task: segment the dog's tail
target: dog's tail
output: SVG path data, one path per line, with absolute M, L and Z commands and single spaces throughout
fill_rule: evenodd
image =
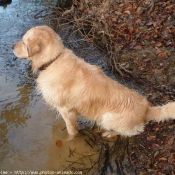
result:
M 162 106 L 152 107 L 148 107 L 148 109 L 146 119 L 147 121 L 154 120 L 160 122 L 158 121 L 162 121 L 170 119 L 175 119 L 175 102 L 171 102 L 167 104 Z

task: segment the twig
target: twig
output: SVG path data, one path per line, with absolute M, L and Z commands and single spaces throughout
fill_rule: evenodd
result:
M 109 145 L 107 144 L 102 144 L 101 151 L 100 149 L 100 154 L 98 162 L 98 173 L 101 174 L 105 174 L 107 169 L 107 166 L 109 162 Z
M 72 154 L 73 156 L 74 151 L 75 153 L 76 148 L 73 150 L 70 149 L 70 147 L 69 147 L 69 151 L 70 153 L 68 157 L 70 158 Z
M 87 172 L 88 173 L 92 170 L 97 163 L 96 161 L 89 169 Z
M 64 171 L 68 170 L 73 164 L 78 163 L 77 161 L 80 161 L 78 160 L 83 159 L 90 156 L 97 155 L 95 154 L 90 154 L 92 155 L 84 156 L 83 156 L 79 158 L 75 161 L 71 161 L 73 162 L 67 167 L 62 171 Z M 70 162 L 69 160 L 68 162 Z M 76 153 L 76 152 L 75 151 L 75 153 Z
M 87 139 L 85 139 L 86 142 L 92 149 L 93 147 Z
M 121 77 L 124 77 L 124 75 L 120 70 L 118 67 L 116 62 L 114 58 L 113 60 L 114 66 L 118 73 L 119 73 Z
M 71 165 L 75 164 L 86 165 L 85 163 L 81 163 L 76 161 L 68 161 L 67 159 L 67 162 L 73 163 Z

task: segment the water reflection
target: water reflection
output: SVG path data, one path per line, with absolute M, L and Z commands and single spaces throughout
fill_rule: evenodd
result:
M 0 103 L 0 134 L 1 138 L 0 143 L 1 151 L 0 149 L 1 154 L 0 159 L 4 159 L 5 155 L 6 156 L 5 152 L 7 152 L 8 151 L 9 141 L 13 135 L 14 132 L 19 126 L 20 128 L 26 126 L 26 119 L 27 121 L 30 117 L 28 114 L 28 108 L 32 100 L 32 96 L 29 94 L 32 94 L 32 91 L 31 86 L 27 85 L 28 84 L 22 85 L 23 84 L 18 84 L 16 88 L 16 93 L 13 94 L 13 97 L 8 94 L 5 96 L 7 100 Z
M 1 109 L 0 118 L 0 138 L 1 136 L 0 145 L 1 149 L 0 150 L 0 168 L 7 170 L 18 170 L 16 169 L 25 170 L 27 169 L 34 170 L 42 169 L 47 159 L 46 151 L 50 143 L 51 125 L 48 124 L 53 123 L 55 118 L 55 114 L 51 112 L 47 106 L 45 106 L 40 96 L 34 95 L 33 90 L 34 90 L 31 84 L 17 84 L 16 89 L 16 93 L 13 94 L 14 98 L 11 96 L 8 97 L 12 97 L 7 100 L 0 103 L 0 111 Z M 9 96 L 7 94 L 6 98 Z
M 47 155 L 45 151 L 50 142 L 49 137 L 51 133 L 51 126 L 45 124 L 55 121 L 54 112 L 52 117 L 52 113 L 37 94 L 34 94 L 34 88 L 32 78 L 29 71 L 26 69 L 28 65 L 27 61 L 15 60 L 11 48 L 11 44 L 21 39 L 22 34 L 26 32 L 26 30 L 40 22 L 40 20 L 35 21 L 34 19 L 29 17 L 27 9 L 32 9 L 30 16 L 34 12 L 33 7 L 36 7 L 35 10 L 44 7 L 40 5 L 38 6 L 30 1 L 13 0 L 7 9 L 2 10 L 0 6 L 0 14 L 1 18 L 0 23 L 0 94 L 0 169 L 5 170 L 42 169 L 43 166 L 46 160 Z

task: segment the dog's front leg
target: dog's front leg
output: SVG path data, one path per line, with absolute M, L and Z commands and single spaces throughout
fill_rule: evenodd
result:
M 74 110 L 69 110 L 65 108 L 61 108 L 60 110 L 59 108 L 59 112 L 63 118 L 66 124 L 67 130 L 70 135 L 74 135 L 78 133 L 77 126 L 77 116 L 76 112 L 72 111 Z

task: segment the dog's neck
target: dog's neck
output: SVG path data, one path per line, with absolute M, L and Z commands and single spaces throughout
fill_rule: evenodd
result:
M 56 59 L 57 61 L 58 57 L 60 57 L 63 52 L 60 53 L 53 59 L 43 65 L 38 69 L 41 71 L 46 70 L 48 66 L 49 67 Z

